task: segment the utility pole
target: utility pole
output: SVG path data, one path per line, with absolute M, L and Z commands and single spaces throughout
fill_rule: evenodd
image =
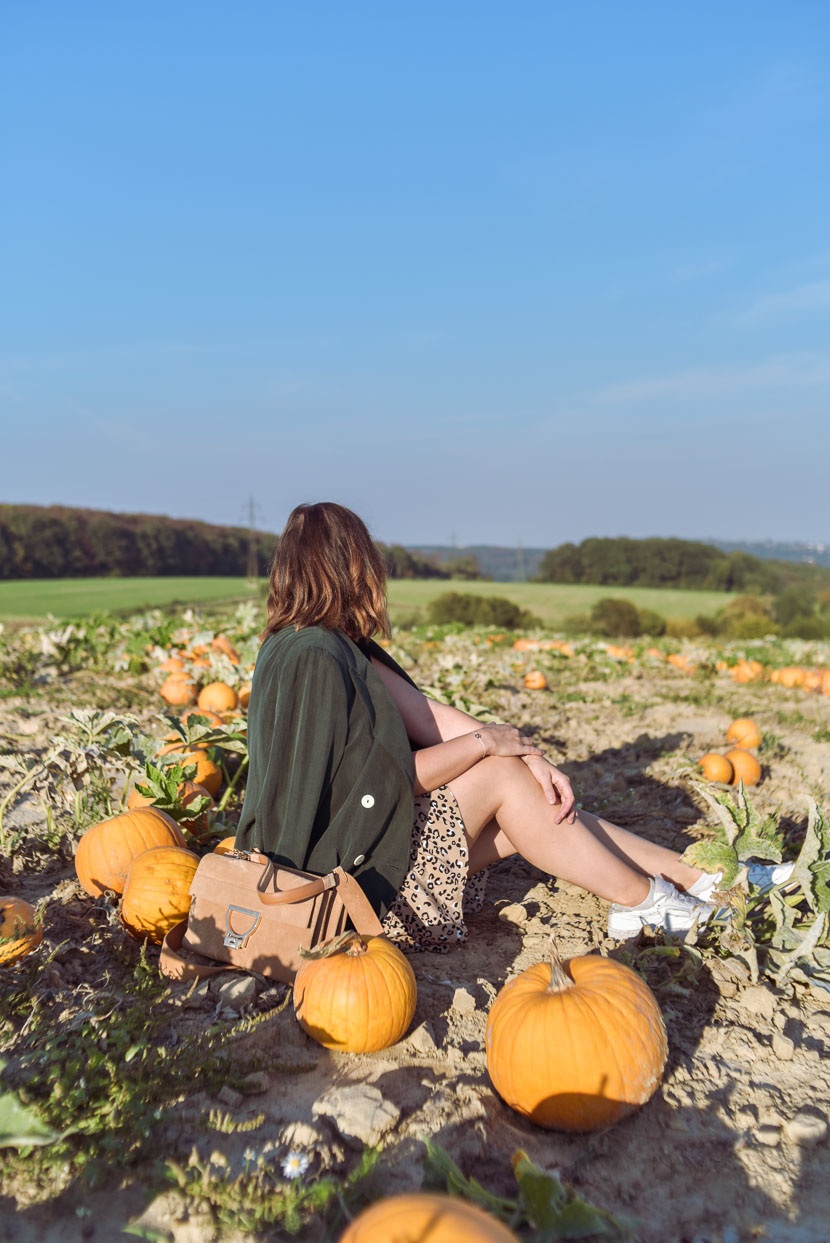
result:
M 523 582 L 526 581 L 526 569 L 525 556 L 523 544 L 520 538 L 517 543 L 516 555 L 517 575 L 517 581 Z
M 249 531 L 246 572 L 246 577 L 249 583 L 254 582 L 259 576 L 259 567 L 256 528 L 257 505 L 253 496 L 250 496 L 247 508 L 247 523 Z

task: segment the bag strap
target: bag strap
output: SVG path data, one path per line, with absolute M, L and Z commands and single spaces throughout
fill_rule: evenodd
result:
M 371 905 L 357 880 L 339 868 L 335 870 L 339 875 L 339 887 L 343 904 L 356 931 L 362 935 L 379 936 L 384 934 L 381 923 L 374 909 Z
M 337 887 L 338 883 L 337 870 L 302 885 L 285 890 L 274 892 L 267 892 L 267 886 L 274 876 L 275 868 L 273 861 L 269 861 L 268 865 L 257 884 L 257 896 L 264 905 L 271 905 L 294 904 L 316 896 L 329 889 Z
M 194 961 L 181 952 L 182 941 L 187 929 L 188 922 L 186 918 L 174 926 L 165 937 L 162 943 L 159 967 L 163 975 L 169 978 L 181 981 L 208 978 L 226 970 L 244 970 L 231 964 L 203 964 Z

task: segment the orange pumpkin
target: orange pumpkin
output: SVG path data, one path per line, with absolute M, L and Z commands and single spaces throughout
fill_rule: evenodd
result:
M 778 683 L 789 689 L 800 686 L 804 680 L 804 670 L 799 667 L 786 667 L 778 670 Z
M 727 732 L 727 741 L 732 742 L 740 748 L 749 749 L 758 747 L 762 740 L 761 732 L 754 720 L 747 718 L 738 718 L 731 723 Z
M 214 638 L 211 644 L 212 650 L 223 653 L 229 659 L 232 664 L 237 665 L 240 663 L 240 658 L 237 650 L 225 635 L 220 634 Z
M 235 836 L 230 836 L 221 840 L 214 848 L 213 853 L 224 854 L 232 853 L 236 849 Z
M 338 1243 L 518 1243 L 517 1237 L 505 1225 L 476 1206 L 457 1197 L 434 1193 L 413 1193 L 383 1199 L 372 1205 L 350 1224 L 340 1238 Z
M 188 807 L 193 801 L 201 797 L 210 797 L 210 803 L 206 810 L 194 820 L 188 822 L 188 830 L 195 835 L 204 832 L 208 827 L 208 812 L 215 808 L 215 803 L 209 792 L 204 786 L 192 781 L 183 781 L 178 788 L 179 800 L 184 807 Z
M 526 676 L 524 680 L 525 687 L 529 689 L 541 690 L 547 688 L 547 682 L 544 674 L 539 670 L 531 670 Z
M 249 705 L 252 688 L 252 682 L 246 682 L 239 688 L 238 697 L 238 706 L 242 709 L 247 709 Z
M 79 842 L 75 857 L 76 873 L 82 886 L 88 894 L 96 898 L 108 889 L 119 894 L 123 891 L 128 871 L 134 859 L 152 847 L 184 845 L 184 837 L 173 819 L 156 808 L 150 807 L 127 812 L 94 825 L 84 833 Z
M 236 692 L 223 681 L 208 683 L 200 692 L 197 700 L 199 708 L 219 713 L 230 711 L 236 708 L 238 700 Z
M 159 846 L 145 851 L 132 862 L 125 883 L 121 906 L 121 918 L 128 931 L 139 940 L 148 939 L 160 945 L 166 934 L 187 916 L 191 904 L 190 888 L 199 860 L 195 854 L 179 846 Z
M 197 768 L 192 780 L 197 784 L 204 786 L 208 793 L 212 795 L 216 794 L 222 782 L 222 771 L 216 763 L 210 759 L 205 749 L 198 747 L 190 747 L 180 740 L 163 745 L 156 753 L 157 756 L 172 755 L 179 757 L 178 761 L 183 768 L 193 764 Z
M 207 718 L 210 725 L 214 727 L 221 727 L 224 723 L 222 718 L 214 711 L 197 706 L 189 709 L 181 715 L 181 720 L 184 725 L 191 717 L 200 716 Z M 174 739 L 178 735 L 171 735 Z
M 184 661 L 178 657 L 169 657 L 157 667 L 160 672 L 170 673 L 183 672 L 185 669 Z
M 733 779 L 733 767 L 729 759 L 717 753 L 707 753 L 698 762 L 703 776 L 707 781 L 727 783 L 731 783 Z
M 346 933 L 303 962 L 296 976 L 293 997 L 296 1016 L 302 1028 L 325 1048 L 362 1053 L 388 1047 L 402 1038 L 413 1017 L 416 1001 L 416 982 L 412 968 L 400 950 L 383 936 L 363 938 L 356 933 Z
M 36 921 L 36 913 L 34 907 L 27 902 L 15 896 L 0 896 L 0 966 L 9 966 L 33 950 L 42 940 L 42 929 Z
M 190 703 L 196 698 L 196 684 L 186 673 L 171 673 L 160 686 L 160 693 L 167 703 L 176 706 L 182 706 Z
M 734 748 L 727 752 L 725 758 L 731 762 L 734 771 L 732 781 L 732 785 L 738 785 L 742 780 L 745 786 L 754 786 L 760 781 L 762 773 L 761 767 L 757 759 L 748 751 L 741 748 Z
M 806 670 L 802 686 L 805 691 L 817 691 L 821 689 L 822 685 L 822 672 L 819 670 Z
M 576 957 L 563 964 L 551 945 L 549 963 L 537 963 L 507 983 L 498 994 L 489 1012 L 486 1034 L 487 1067 L 495 1089 L 508 1105 L 542 1127 L 566 1131 L 585 1131 L 608 1126 L 648 1101 L 660 1082 L 667 1057 L 666 1032 L 657 1002 L 642 978 L 621 963 L 595 955 Z

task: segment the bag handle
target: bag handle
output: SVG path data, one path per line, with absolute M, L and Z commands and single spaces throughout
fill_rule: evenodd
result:
M 257 883 L 257 896 L 263 904 L 270 905 L 294 904 L 316 896 L 329 889 L 337 887 L 338 881 L 336 870 L 305 884 L 285 890 L 274 892 L 267 892 L 267 886 L 273 878 L 276 869 L 273 861 L 269 860 L 267 867 Z
M 383 934 L 381 923 L 358 882 L 340 867 L 325 875 L 306 884 L 275 893 L 266 892 L 265 888 L 273 877 L 276 868 L 272 860 L 257 885 L 258 899 L 265 905 L 293 904 L 316 896 L 332 888 L 338 888 L 344 906 L 357 932 L 374 936 Z

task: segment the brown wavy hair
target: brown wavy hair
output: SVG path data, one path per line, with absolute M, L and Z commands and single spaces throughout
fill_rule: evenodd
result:
M 291 513 L 276 549 L 270 571 L 267 623 L 261 638 L 291 625 L 298 629 L 316 625 L 329 629 L 340 629 L 355 642 L 380 632 L 388 637 L 390 629 L 386 603 L 386 568 L 382 557 L 362 520 L 349 509 L 332 502 L 299 505 Z

